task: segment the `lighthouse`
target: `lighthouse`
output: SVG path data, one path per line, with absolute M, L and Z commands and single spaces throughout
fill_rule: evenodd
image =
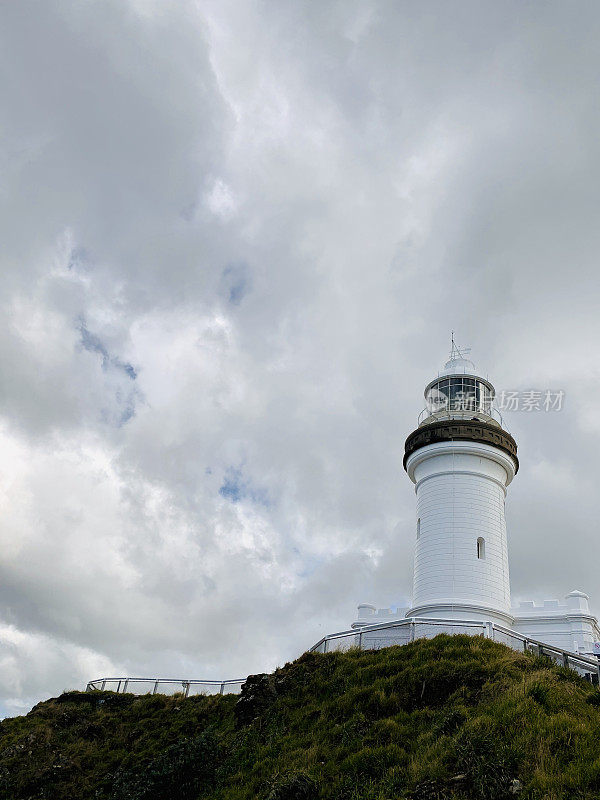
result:
M 600 652 L 600 629 L 597 618 L 590 611 L 587 593 L 571 590 L 563 599 L 521 600 L 515 605 L 511 601 L 505 506 L 508 488 L 519 470 L 516 443 L 494 405 L 495 389 L 489 379 L 478 373 L 465 348 L 459 348 L 452 337 L 450 356 L 438 374 L 424 388 L 425 407 L 405 443 L 403 466 L 416 491 L 415 527 L 405 533 L 414 539 L 413 596 L 409 606 L 401 608 L 379 608 L 369 603 L 360 604 L 352 629 L 362 631 L 362 642 L 373 648 L 406 642 L 406 628 L 396 624 L 409 619 L 420 636 L 445 631 L 452 633 L 483 625 L 509 642 L 512 633 L 577 653 Z
M 489 380 L 478 375 L 474 365 L 453 342 L 450 357 L 439 374 L 425 388 L 425 410 L 419 425 L 408 437 L 405 444 L 404 467 L 415 487 L 416 504 L 414 579 L 412 607 L 406 615 L 413 617 L 435 617 L 491 620 L 507 626 L 512 622 L 505 506 L 507 488 L 518 471 L 517 446 L 514 439 L 503 427 L 493 405 L 495 390 Z

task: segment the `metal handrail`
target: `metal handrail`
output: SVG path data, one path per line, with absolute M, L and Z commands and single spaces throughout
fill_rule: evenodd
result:
M 600 683 L 600 664 L 595 657 L 571 652 L 528 637 L 504 626 L 479 620 L 458 620 L 454 619 L 409 617 L 402 619 L 361 626 L 322 637 L 308 652 L 314 652 L 322 648 L 322 652 L 328 652 L 330 642 L 353 638 L 358 649 L 367 649 L 370 641 L 363 642 L 363 635 L 382 631 L 409 627 L 409 641 L 415 641 L 417 626 L 453 628 L 472 628 L 481 631 L 477 635 L 497 641 L 503 636 L 519 642 L 523 652 L 530 652 L 536 655 L 548 657 L 556 661 L 562 666 L 576 670 L 583 670 L 584 676 L 593 683 Z M 160 686 L 167 684 L 180 686 L 185 697 L 189 697 L 190 687 L 196 686 L 219 687 L 219 694 L 224 694 L 226 687 L 237 688 L 238 694 L 247 678 L 222 680 L 197 680 L 127 677 L 129 678 L 102 678 L 91 681 L 87 684 L 86 691 L 90 692 L 107 690 L 107 684 L 116 685 L 115 693 L 126 693 L 130 684 L 137 683 L 153 684 L 151 694 L 156 694 Z
M 502 626 L 494 624 L 492 627 L 494 631 L 498 631 L 503 634 L 520 640 L 523 644 L 525 652 L 533 648 L 538 648 L 540 655 L 546 655 L 548 656 L 557 655 L 564 663 L 566 660 L 579 662 L 591 667 L 598 672 L 599 667 L 599 663 L 597 658 L 583 654 L 574 653 L 552 645 L 536 640 L 530 638 Z M 568 666 L 565 662 L 564 666 Z
M 310 648 L 308 652 L 314 652 L 326 641 L 357 636 L 364 632 L 369 632 L 394 628 L 406 627 L 412 624 L 422 624 L 434 626 L 475 627 L 484 629 L 488 623 L 477 620 L 455 620 L 443 618 L 424 618 L 412 617 L 410 618 L 361 626 L 355 629 L 348 630 L 326 635 L 314 645 Z
M 490 622 L 468 620 L 442 619 L 412 617 L 407 619 L 362 626 L 356 629 L 341 632 L 325 636 L 311 648 L 309 652 L 313 652 L 321 648 L 326 653 L 329 649 L 329 642 L 334 642 L 345 638 L 356 637 L 358 649 L 363 649 L 363 634 L 376 632 L 410 626 L 411 633 L 410 640 L 414 640 L 415 625 L 422 625 L 434 627 L 467 627 L 480 628 L 483 636 L 498 641 L 496 633 L 519 641 L 524 652 L 530 652 L 542 656 L 546 656 L 571 669 L 584 668 L 586 678 L 593 682 L 600 683 L 600 663 L 595 657 L 576 653 L 533 639 L 503 626 Z
M 126 678 L 101 678 L 88 682 L 86 689 L 87 692 L 99 691 L 114 691 L 117 693 L 126 693 L 130 683 L 140 683 L 153 684 L 153 688 L 151 694 L 157 694 L 160 684 L 180 685 L 183 693 L 185 697 L 189 696 L 190 687 L 196 686 L 219 687 L 219 694 L 225 694 L 225 687 L 234 686 L 241 688 L 242 684 L 246 682 L 246 678 L 221 680 L 177 679 L 155 678 L 142 678 L 128 677 Z M 107 684 L 117 684 L 116 689 L 107 689 Z

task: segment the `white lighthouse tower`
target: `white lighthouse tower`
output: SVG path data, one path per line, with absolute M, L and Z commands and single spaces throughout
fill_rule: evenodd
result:
M 402 642 L 405 629 L 394 624 L 409 618 L 427 636 L 426 630 L 442 631 L 446 622 L 448 632 L 456 632 L 460 626 L 487 624 L 510 637 L 511 632 L 573 652 L 588 653 L 600 648 L 600 630 L 597 619 L 590 611 L 586 593 L 576 590 L 569 592 L 563 600 L 522 601 L 516 606 L 511 606 L 505 503 L 508 487 L 519 469 L 516 441 L 504 427 L 500 414 L 493 406 L 495 389 L 488 379 L 478 375 L 474 365 L 466 356 L 467 350 L 457 348 L 453 337 L 450 357 L 438 375 L 425 388 L 425 409 L 420 416 L 418 426 L 405 441 L 404 468 L 415 486 L 416 500 L 415 549 L 413 595 L 411 605 L 406 608 L 378 608 L 370 604 L 358 605 L 358 618 L 351 627 L 362 631 L 362 641 L 378 647 Z
M 406 614 L 412 617 L 482 619 L 508 625 L 512 622 L 506 526 L 504 513 L 506 490 L 518 470 L 517 447 L 514 440 L 495 417 L 493 408 L 494 388 L 488 380 L 478 375 L 472 362 L 465 358 L 453 341 L 451 355 L 440 374 L 425 387 L 426 416 L 406 441 L 404 463 L 408 475 L 416 487 L 416 541 L 412 608 Z

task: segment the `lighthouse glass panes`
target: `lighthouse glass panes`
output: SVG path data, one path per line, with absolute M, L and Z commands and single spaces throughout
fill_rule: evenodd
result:
M 431 384 L 426 394 L 427 406 L 431 412 L 444 411 L 470 411 L 490 414 L 493 400 L 493 389 L 477 378 L 464 376 L 450 376 L 441 379 Z

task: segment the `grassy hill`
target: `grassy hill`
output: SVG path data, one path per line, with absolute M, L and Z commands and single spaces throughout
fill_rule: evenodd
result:
M 433 800 L 469 798 L 531 798 L 582 800 L 600 797 L 600 692 L 570 671 L 481 638 L 442 636 L 376 652 L 307 654 L 271 675 L 250 679 L 242 696 L 180 697 L 69 693 L 37 705 L 27 716 L 4 720 L 0 725 L 0 798 L 8 800 L 64 798 L 70 800 L 255 800 L 315 800 L 322 797 L 338 800 Z

